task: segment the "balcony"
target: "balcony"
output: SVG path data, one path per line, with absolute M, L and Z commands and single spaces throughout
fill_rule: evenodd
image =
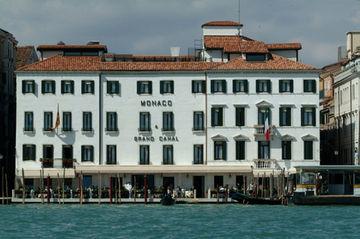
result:
M 57 159 L 51 158 L 44 158 L 39 160 L 42 162 L 42 167 L 45 168 L 72 168 L 74 167 L 74 163 L 75 159 L 69 159 L 55 158 Z
M 257 169 L 275 169 L 276 165 L 275 161 L 277 160 L 271 159 L 254 159 L 255 167 Z
M 255 139 L 259 141 L 261 140 L 265 140 L 265 130 L 264 125 L 254 125 L 254 130 L 255 128 L 254 133 Z M 275 126 L 274 125 L 270 125 L 270 135 L 271 139 L 273 138 L 275 130 Z

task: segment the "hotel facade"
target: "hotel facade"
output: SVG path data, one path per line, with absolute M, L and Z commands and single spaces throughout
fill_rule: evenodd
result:
M 75 188 L 79 186 L 78 176 L 82 175 L 84 187 L 97 186 L 108 187 L 112 177 L 120 177 L 122 185 L 128 182 L 141 188 L 146 174 L 149 187 L 180 187 L 186 189 L 196 189 L 197 197 L 205 197 L 208 190 L 221 186 L 248 186 L 253 178 L 293 172 L 295 166 L 319 166 L 319 116 L 318 71 L 311 66 L 298 62 L 298 51 L 302 48 L 299 43 L 267 44 L 241 35 L 241 24 L 228 21 L 207 22 L 203 27 L 203 46 L 197 57 L 169 56 L 142 56 L 107 54 L 105 45 L 93 44 L 81 46 L 67 45 L 52 45 L 38 46 L 43 60 L 17 70 L 17 123 L 16 162 L 17 188 L 23 179 L 27 187 L 39 187 L 41 174 L 51 178 L 53 185 L 58 177 L 64 177 L 67 186 Z M 264 130 L 265 120 L 269 122 L 271 134 L 269 142 L 265 139 Z

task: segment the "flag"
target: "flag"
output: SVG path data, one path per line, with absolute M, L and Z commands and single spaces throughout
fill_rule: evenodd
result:
M 265 139 L 266 141 L 270 141 L 270 128 L 268 115 L 265 120 L 264 127 L 264 131 Z
M 57 114 L 56 118 L 55 125 L 52 129 L 53 130 L 59 127 L 60 123 L 60 117 L 59 110 L 59 106 L 58 104 L 57 110 Z

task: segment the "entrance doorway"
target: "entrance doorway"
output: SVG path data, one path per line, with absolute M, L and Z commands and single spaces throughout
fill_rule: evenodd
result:
M 203 198 L 204 196 L 204 189 L 205 177 L 203 176 L 193 176 L 193 186 L 195 190 L 196 188 L 196 197 L 199 198 Z
M 136 189 L 143 189 L 144 187 L 144 174 L 140 175 L 132 175 L 132 181 L 131 183 L 134 188 L 136 185 Z M 154 179 L 154 175 L 147 175 L 147 185 L 148 189 L 153 190 L 154 190 L 155 186 Z
M 171 190 L 175 189 L 174 188 L 174 177 L 163 177 L 163 189 L 165 193 L 168 188 Z
M 223 184 L 223 176 L 214 176 L 214 188 L 217 188 L 225 186 Z

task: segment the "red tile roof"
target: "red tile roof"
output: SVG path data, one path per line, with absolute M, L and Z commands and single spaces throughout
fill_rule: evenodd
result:
M 230 61 L 215 68 L 213 69 L 216 70 L 271 70 L 316 70 L 316 68 L 310 65 L 305 64 L 287 59 L 287 58 L 272 54 L 272 58 L 266 61 L 246 61 L 245 59 L 239 58 L 234 59 Z
M 250 62 L 240 58 L 234 59 L 226 63 L 218 62 L 156 62 L 106 62 L 101 59 L 101 57 L 91 56 L 64 56 L 58 55 L 36 63 L 22 67 L 18 71 L 34 72 L 49 71 L 120 71 L 197 71 L 211 70 L 218 71 L 255 70 L 316 70 L 314 67 L 287 59 L 273 54 L 270 60 L 263 62 Z
M 37 61 L 38 59 L 36 55 L 34 46 L 18 46 L 16 52 L 16 63 L 15 65 L 16 69 L 17 69 L 33 62 L 33 61 Z M 33 56 L 34 58 L 34 59 L 32 58 Z
M 302 49 L 302 47 L 300 43 L 274 43 L 270 44 L 266 44 L 267 48 L 270 50 L 298 50 Z
M 233 21 L 212 21 L 208 22 L 202 25 L 202 27 L 207 26 L 244 26 L 241 23 Z
M 223 49 L 225 53 L 234 53 L 238 52 L 245 53 L 268 53 L 268 49 L 265 43 L 264 43 L 260 41 L 256 41 L 245 37 L 239 36 L 204 36 L 204 42 L 205 48 L 210 49 Z
M 106 51 L 107 50 L 107 46 L 105 45 L 95 44 L 93 45 L 39 45 L 37 48 L 38 51 L 47 50 L 56 50 L 73 49 L 91 49 L 102 50 Z

